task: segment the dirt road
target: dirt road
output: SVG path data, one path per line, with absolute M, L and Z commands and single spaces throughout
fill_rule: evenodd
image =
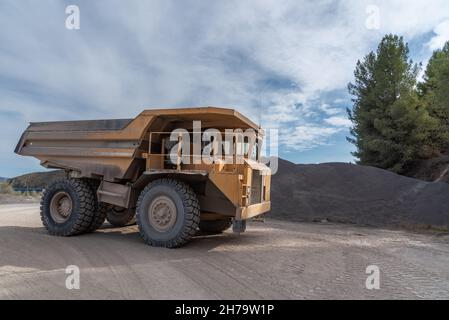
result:
M 218 236 L 198 236 L 188 245 L 179 249 L 160 249 L 147 246 L 140 239 L 135 226 L 118 229 L 110 228 L 106 225 L 96 233 L 72 238 L 58 238 L 47 235 L 40 222 L 37 205 L 33 204 L 0 205 L 0 299 L 35 298 L 43 299 L 100 298 L 133 299 L 137 298 L 170 299 L 298 299 L 310 298 L 325 299 L 449 298 L 449 234 L 421 234 L 337 225 L 317 224 L 301 224 L 272 221 L 252 223 L 245 234 L 239 236 L 229 232 Z M 64 270 L 70 265 L 77 265 L 80 269 L 80 290 L 68 290 L 65 285 L 67 275 Z M 365 272 L 368 265 L 377 265 L 380 269 L 380 290 L 366 290 L 365 283 L 368 276 Z

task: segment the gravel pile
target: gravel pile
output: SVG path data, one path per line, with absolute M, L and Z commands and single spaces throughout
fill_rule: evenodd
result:
M 273 218 L 292 221 L 319 221 L 326 220 L 332 222 L 352 223 L 360 225 L 396 227 L 449 227 L 449 184 L 442 182 L 427 182 L 398 175 L 378 168 L 342 163 L 331 163 L 306 165 L 296 164 L 279 159 L 279 170 L 272 178 L 272 209 L 269 216 Z

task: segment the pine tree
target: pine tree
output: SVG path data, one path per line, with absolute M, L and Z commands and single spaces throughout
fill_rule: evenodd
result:
M 369 53 L 362 61 L 358 61 L 354 74 L 355 82 L 348 85 L 349 92 L 353 97 L 353 109 L 348 111 L 349 118 L 353 123 L 351 130 L 352 137 L 348 137 L 348 141 L 352 142 L 357 147 L 353 155 L 358 158 L 358 164 L 374 166 L 398 172 L 403 171 L 409 162 L 418 158 L 429 156 L 433 151 L 431 136 L 432 130 L 435 130 L 436 122 L 421 105 L 416 90 L 416 77 L 420 68 L 409 59 L 409 49 L 403 38 L 395 35 L 386 35 L 381 41 L 376 52 Z
M 447 42 L 441 50 L 436 50 L 430 59 L 426 69 L 423 82 L 418 85 L 420 97 L 423 104 L 426 108 L 431 116 L 437 119 L 438 123 L 438 127 L 434 134 L 434 138 L 441 151 L 447 152 L 449 148 L 449 42 Z

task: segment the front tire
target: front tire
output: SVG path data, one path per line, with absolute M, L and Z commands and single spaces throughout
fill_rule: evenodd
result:
M 172 248 L 180 247 L 189 241 L 195 234 L 199 224 L 200 218 L 200 211 L 198 199 L 191 187 L 183 182 L 172 179 L 165 178 L 151 182 L 141 193 L 138 200 L 136 214 L 136 218 L 140 233 L 145 242 L 152 246 Z
M 68 236 L 77 235 L 86 232 L 89 228 L 92 222 L 96 208 L 96 200 L 91 188 L 85 181 L 78 179 L 60 179 L 50 184 L 44 191 L 41 201 L 40 213 L 42 222 L 45 227 L 50 234 L 58 236 Z

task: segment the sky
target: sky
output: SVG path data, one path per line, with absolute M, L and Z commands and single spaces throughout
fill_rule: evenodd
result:
M 355 161 L 350 152 L 355 149 L 346 140 L 350 126 L 345 109 L 351 107 L 351 98 L 347 92 L 347 84 L 352 80 L 356 62 L 376 47 L 382 37 L 389 32 L 402 35 L 409 44 L 413 60 L 425 65 L 433 50 L 441 47 L 449 38 L 449 0 L 410 1 L 400 0 L 291 1 L 267 0 L 241 1 L 171 0 L 98 0 L 94 1 L 26 0 L 0 0 L 0 176 L 10 177 L 33 171 L 44 170 L 36 159 L 14 155 L 13 150 L 28 122 L 135 117 L 144 109 L 197 106 L 221 106 L 234 108 L 266 128 L 279 129 L 279 155 L 295 163 L 346 162 Z M 66 8 L 69 4 L 79 7 L 80 29 L 68 29 Z

